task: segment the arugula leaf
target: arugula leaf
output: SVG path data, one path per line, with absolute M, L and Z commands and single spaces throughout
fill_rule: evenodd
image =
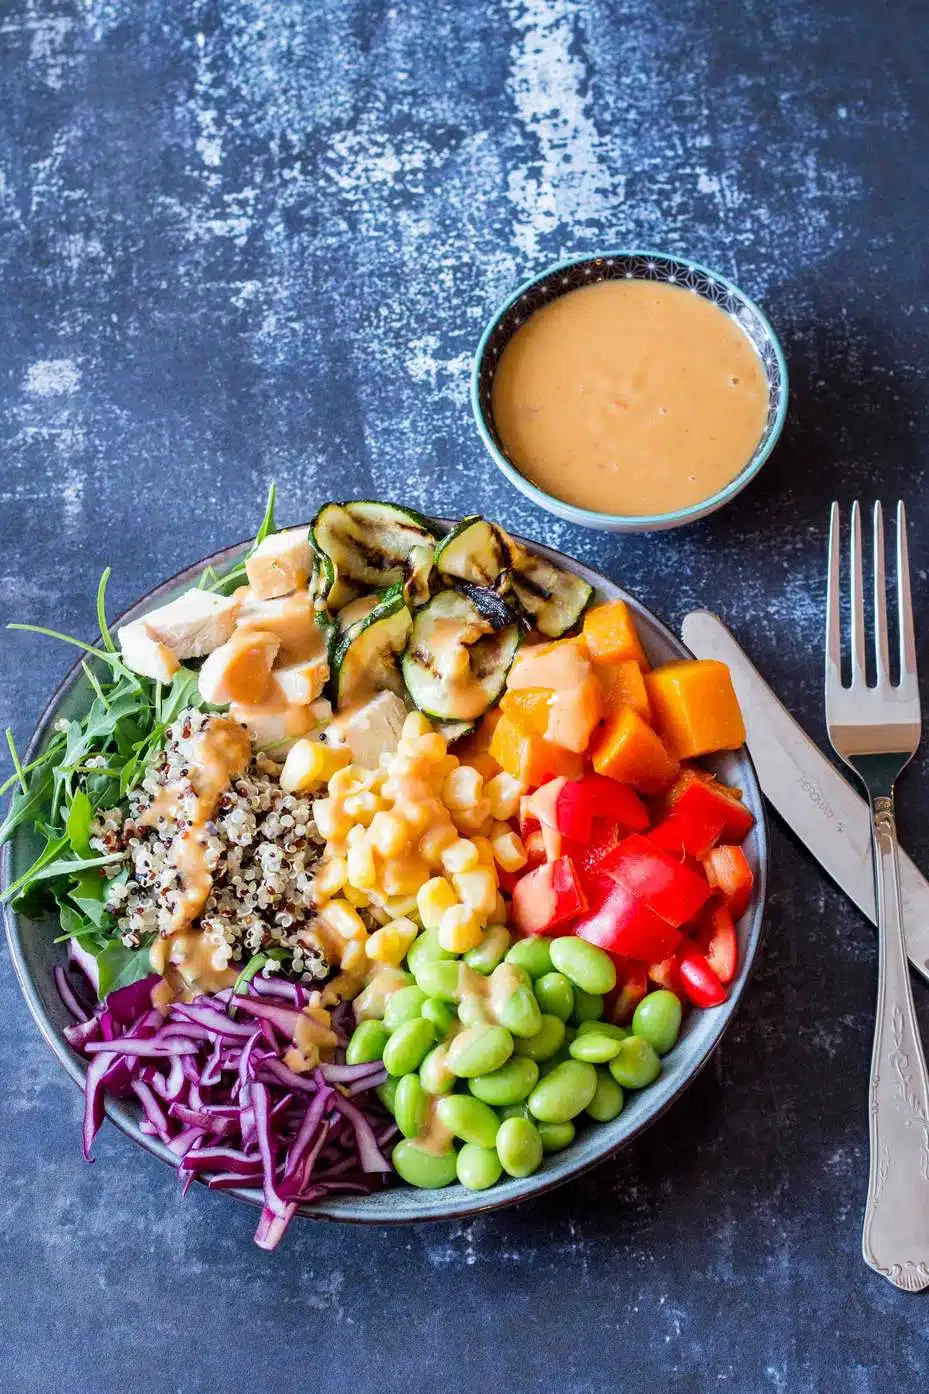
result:
M 127 948 L 118 940 L 109 944 L 96 955 L 99 980 L 98 996 L 102 1002 L 110 992 L 147 977 L 153 972 L 148 946 L 134 949 Z
M 90 857 L 92 852 L 90 841 L 90 827 L 93 817 L 93 807 L 88 796 L 82 789 L 74 795 L 69 808 L 65 828 L 72 849 L 78 857 Z
M 235 980 L 233 987 L 233 993 L 237 995 L 241 993 L 251 980 L 270 962 L 284 963 L 289 955 L 285 949 L 271 948 L 254 954 Z
M 36 821 L 43 807 L 47 807 L 54 783 L 54 771 L 50 765 L 43 765 L 36 775 L 30 780 L 28 793 L 18 788 L 12 799 L 10 810 L 0 830 L 0 845 L 7 841 L 20 825 L 24 823 Z
M 105 603 L 106 589 L 112 571 L 109 566 L 104 569 L 99 580 L 96 601 L 98 624 L 102 640 L 106 649 L 111 652 L 116 652 L 116 646 L 111 637 L 105 613 Z
M 68 893 L 69 897 L 92 925 L 99 930 L 107 925 L 115 923 L 105 904 L 106 881 L 98 872 L 79 876 L 74 887 Z
M 246 561 L 267 537 L 278 530 L 275 516 L 276 486 L 273 481 L 269 487 L 265 512 L 253 542 L 246 555 Z M 200 583 L 201 587 L 228 595 L 248 578 L 244 560 L 237 564 L 226 574 L 213 580 L 205 587 L 203 576 Z

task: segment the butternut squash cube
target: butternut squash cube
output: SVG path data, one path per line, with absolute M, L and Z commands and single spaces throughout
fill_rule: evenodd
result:
M 642 670 L 647 670 L 649 665 L 628 606 L 623 600 L 615 600 L 596 607 L 586 613 L 583 626 L 583 636 L 592 659 L 598 663 L 617 663 L 627 659 L 635 659 Z
M 642 670 L 637 660 L 631 658 L 608 664 L 597 664 L 595 670 L 601 688 L 604 716 L 612 715 L 624 706 L 630 706 L 645 722 L 650 722 L 651 710 Z
M 677 775 L 679 764 L 658 736 L 631 707 L 623 707 L 606 721 L 599 739 L 592 752 L 592 763 L 597 772 L 627 784 L 643 794 L 658 794 L 667 789 Z
M 662 666 L 645 676 L 645 685 L 651 705 L 655 728 L 678 759 L 693 758 L 722 750 L 738 749 L 745 741 L 745 727 L 728 668 L 724 663 L 716 660 L 683 660 Z

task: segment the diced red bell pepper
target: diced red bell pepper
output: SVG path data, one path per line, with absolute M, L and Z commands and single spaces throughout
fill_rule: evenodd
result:
M 582 875 L 588 875 L 595 872 L 606 855 L 616 847 L 624 834 L 617 823 L 599 818 L 594 818 L 589 838 L 584 842 L 575 842 L 568 839 L 564 841 L 564 852 L 572 857 Z
M 660 962 L 649 965 L 647 972 L 648 980 L 656 986 L 670 991 L 683 1000 L 685 994 L 680 979 L 678 954 L 673 954 Z
M 752 871 L 744 852 L 740 846 L 723 845 L 715 848 L 702 860 L 709 884 L 721 891 L 734 921 L 738 920 L 747 909 L 750 903 L 754 879 Z
M 695 948 L 688 948 L 679 956 L 679 970 L 680 980 L 688 1000 L 695 1006 L 704 1008 L 719 1005 L 727 999 L 728 993 L 704 955 Z
M 524 874 L 515 885 L 512 896 L 512 914 L 514 927 L 519 935 L 552 934 L 561 926 L 587 910 L 588 903 L 571 858 L 563 856 Z
M 738 939 L 732 915 L 727 905 L 711 903 L 704 912 L 701 927 L 693 936 L 695 944 L 723 985 L 730 983 L 734 977 L 738 966 Z
M 613 881 L 599 902 L 573 926 L 573 932 L 578 936 L 612 953 L 645 963 L 655 962 L 673 953 L 681 942 L 681 933 L 644 904 L 621 883 Z
M 652 843 L 680 859 L 687 857 L 698 859 L 705 857 L 720 839 L 726 816 L 721 810 L 695 808 L 682 808 L 677 804 L 668 815 L 649 832 L 648 837 Z
M 600 864 L 599 871 L 623 886 L 656 915 L 675 928 L 682 926 L 694 918 L 709 897 L 710 887 L 701 876 L 639 834 L 633 834 L 622 841 Z M 660 961 L 669 951 L 652 954 L 648 961 Z
M 643 831 L 649 827 L 650 819 L 646 806 L 633 790 L 611 779 L 594 774 L 575 779 L 558 778 L 549 781 L 534 792 L 526 802 L 526 814 L 537 819 L 542 825 L 555 828 L 563 837 L 585 843 L 590 837 L 595 818 L 608 819 L 619 824 L 628 831 Z
M 616 1025 L 625 1025 L 630 1021 L 638 1004 L 647 995 L 648 983 L 645 968 L 639 964 L 628 964 L 619 974 L 618 989 L 615 993 L 610 1011 L 610 1017 Z
M 669 796 L 669 808 L 675 812 L 685 812 L 706 817 L 713 815 L 722 817 L 721 838 L 728 843 L 741 843 L 754 824 L 754 817 L 741 800 L 726 786 L 719 783 L 706 772 L 688 769 L 682 772 Z

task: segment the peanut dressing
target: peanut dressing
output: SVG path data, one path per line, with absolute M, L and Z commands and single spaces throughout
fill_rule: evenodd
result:
M 627 280 L 601 282 L 568 293 L 531 314 L 504 348 L 495 377 L 492 402 L 495 423 L 506 454 L 528 480 L 565 502 L 599 512 L 645 515 L 677 510 L 707 499 L 734 479 L 747 464 L 762 434 L 768 403 L 767 383 L 760 359 L 738 322 L 713 303 L 682 287 L 662 283 Z

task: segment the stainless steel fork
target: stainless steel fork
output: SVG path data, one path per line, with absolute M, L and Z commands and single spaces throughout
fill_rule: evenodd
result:
M 866 786 L 872 812 L 872 847 L 879 940 L 877 1009 L 870 1086 L 870 1171 L 863 1234 L 863 1255 L 868 1264 L 900 1288 L 916 1291 L 929 1286 L 929 1080 L 915 1016 L 904 944 L 893 786 L 920 743 L 921 721 L 903 502 L 897 508 L 897 584 L 900 672 L 898 685 L 891 685 L 885 590 L 883 517 L 880 502 L 874 507 L 874 652 L 876 686 L 867 685 L 860 510 L 856 501 L 851 516 L 851 685 L 842 684 L 839 594 L 840 550 L 840 509 L 832 505 L 829 554 L 825 678 L 826 719 L 832 746 Z

